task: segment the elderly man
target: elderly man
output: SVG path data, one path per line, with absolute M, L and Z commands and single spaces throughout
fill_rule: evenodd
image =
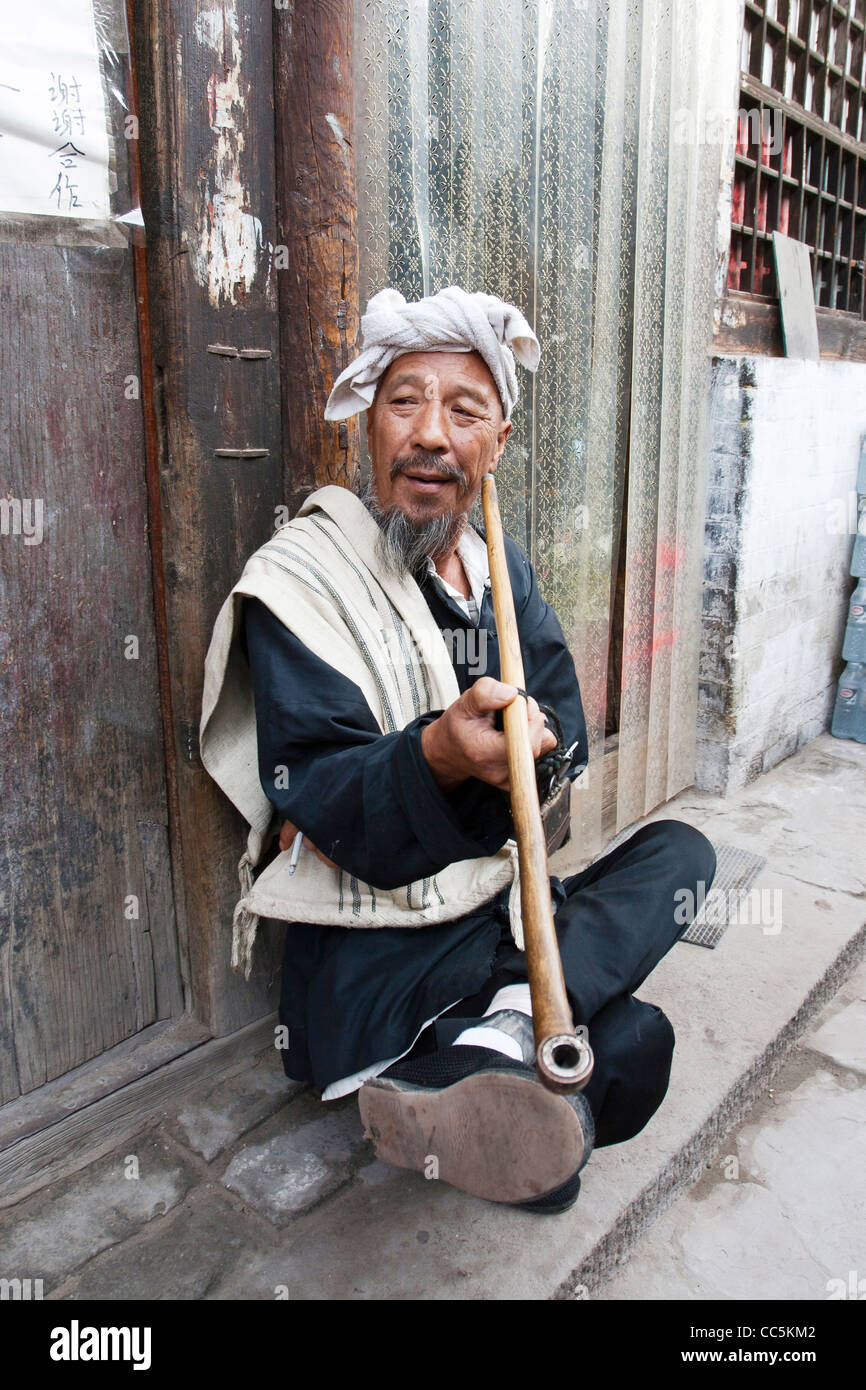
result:
M 574 1202 L 591 1148 L 623 1141 L 641 1131 L 666 1095 L 674 1034 L 663 1012 L 633 993 L 683 932 L 682 890 L 712 883 L 716 858 L 706 837 L 685 824 L 667 819 L 648 825 L 581 873 L 550 883 L 563 968 L 575 1022 L 587 1026 L 596 1064 L 585 1091 L 567 1098 L 548 1092 L 536 1079 L 529 990 L 522 945 L 504 734 L 496 714 L 519 694 L 501 681 L 485 542 L 468 520 L 485 474 L 495 469 L 505 449 L 518 389 L 514 358 L 534 371 L 540 348 L 522 313 L 497 298 L 452 287 L 413 305 L 392 289 L 374 296 L 362 321 L 363 351 L 336 381 L 325 415 L 338 420 L 366 408 L 371 478 L 359 496 L 331 486 L 321 489 L 250 560 L 219 615 L 207 660 L 201 734 L 202 760 L 251 825 L 240 871 L 245 892 L 235 912 L 232 962 L 247 969 L 258 916 L 287 922 L 280 1007 L 286 1074 L 316 1086 L 326 1101 L 358 1090 L 362 1119 L 381 1159 L 437 1177 L 475 1195 L 537 1211 L 563 1211 Z M 586 731 L 574 665 L 554 613 L 541 597 L 527 556 L 508 538 L 507 553 L 526 673 L 530 731 L 542 795 L 552 779 L 546 763 L 554 749 L 569 778 L 587 765 Z M 273 857 L 253 877 L 269 841 Z

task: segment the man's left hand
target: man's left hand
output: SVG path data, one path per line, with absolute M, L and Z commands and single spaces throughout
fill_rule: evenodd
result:
M 280 832 L 279 845 L 281 851 L 286 851 L 290 849 L 297 833 L 297 827 L 287 820 L 283 824 Z M 306 835 L 302 842 L 304 846 L 312 850 L 322 862 L 330 867 L 339 868 L 337 864 L 322 853 Z

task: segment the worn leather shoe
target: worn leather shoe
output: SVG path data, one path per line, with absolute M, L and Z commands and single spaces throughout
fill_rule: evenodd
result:
M 594 1121 L 588 1104 L 582 1094 L 556 1095 L 541 1084 L 533 1066 L 484 1047 L 462 1044 L 393 1064 L 386 1072 L 364 1084 L 359 1091 L 359 1108 L 365 1131 L 383 1162 L 419 1171 L 476 1196 L 541 1212 L 563 1211 L 575 1202 L 580 1188 L 579 1173 L 589 1158 L 594 1140 Z

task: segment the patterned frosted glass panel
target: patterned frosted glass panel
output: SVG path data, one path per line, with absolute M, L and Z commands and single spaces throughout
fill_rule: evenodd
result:
M 732 8 L 716 2 L 696 7 L 683 0 L 645 0 L 642 6 L 641 95 L 639 127 L 631 429 L 628 490 L 623 658 L 617 792 L 617 829 L 630 823 L 693 782 L 697 711 L 697 687 L 705 484 L 703 444 L 711 339 L 715 222 L 722 154 L 718 113 L 729 116 L 728 137 L 734 132 L 735 93 L 723 80 L 735 51 L 737 20 Z
M 677 374 L 682 374 L 686 314 L 704 313 L 703 362 L 711 328 L 710 305 L 696 306 L 686 266 L 712 264 L 712 227 L 694 219 L 695 245 L 674 247 L 666 242 L 674 10 L 681 7 L 622 0 L 356 0 L 357 154 L 362 307 L 375 290 L 391 284 L 413 299 L 452 283 L 501 295 L 519 305 L 535 327 L 543 350 L 538 375 L 520 373 L 522 394 L 498 478 L 506 527 L 531 555 L 543 593 L 560 616 L 580 677 L 590 741 L 590 773 L 574 801 L 578 845 L 586 857 L 602 846 L 602 761 L 607 710 L 608 650 L 630 431 L 629 570 L 626 587 L 627 633 L 618 793 L 630 819 L 643 814 L 647 795 L 663 799 L 694 757 L 695 721 L 669 732 L 669 710 L 685 708 L 697 674 L 696 626 L 683 625 L 689 650 L 665 653 L 652 726 L 676 746 L 671 777 L 649 779 L 646 751 L 653 694 L 657 508 L 689 562 L 664 581 L 658 622 L 667 623 L 678 602 L 699 608 L 695 515 L 703 402 L 680 399 Z M 686 165 L 677 175 L 676 196 L 684 208 L 697 183 Z M 633 353 L 646 399 L 629 406 Z M 688 54 L 676 79 L 686 90 L 694 64 Z M 671 363 L 661 367 L 667 333 L 671 334 Z M 669 464 L 659 467 L 663 429 Z M 677 476 L 675 457 L 690 476 Z M 635 265 L 641 288 L 635 304 Z
M 537 380 L 520 372 L 524 391 L 500 474 L 507 526 L 536 559 L 544 549 L 552 566 L 556 526 L 545 493 L 566 486 L 580 504 L 580 485 L 570 461 L 585 448 L 592 281 L 593 180 L 597 33 L 586 5 L 527 4 L 520 0 L 480 3 L 446 0 L 374 3 L 363 0 L 357 6 L 358 158 L 362 304 L 382 284 L 394 285 L 413 298 L 453 283 L 502 295 L 518 303 L 533 323 L 542 342 L 544 366 Z M 535 423 L 542 408 L 548 421 L 541 436 Z M 568 498 L 562 497 L 561 516 L 569 517 Z

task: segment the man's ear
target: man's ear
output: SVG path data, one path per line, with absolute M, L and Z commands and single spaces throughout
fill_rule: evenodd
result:
M 488 467 L 488 472 L 494 472 L 504 451 L 506 441 L 512 427 L 512 421 L 504 421 L 497 434 L 497 444 L 495 453 Z

